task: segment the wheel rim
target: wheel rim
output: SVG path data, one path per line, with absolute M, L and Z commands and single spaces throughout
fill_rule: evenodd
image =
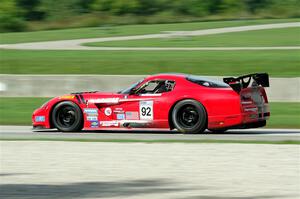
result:
M 76 121 L 76 111 L 73 107 L 69 106 L 64 106 L 58 111 L 57 116 L 57 121 L 60 126 L 66 128 L 71 127 Z
M 199 114 L 195 106 L 189 105 L 183 107 L 178 111 L 177 118 L 180 125 L 186 128 L 192 128 L 198 123 L 199 119 Z

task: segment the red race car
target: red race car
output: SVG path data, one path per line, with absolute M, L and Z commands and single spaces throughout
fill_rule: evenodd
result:
M 147 128 L 154 129 L 176 129 L 180 132 L 185 133 L 201 133 L 207 129 L 214 131 L 219 132 L 234 128 L 251 128 L 262 127 L 266 125 L 266 121 L 270 115 L 267 96 L 264 87 L 269 87 L 269 78 L 267 73 L 256 73 L 234 78 L 235 77 L 224 78 L 223 82 L 198 76 L 179 74 L 162 74 L 150 76 L 117 93 L 91 92 L 81 92 L 60 96 L 52 99 L 33 112 L 32 119 L 34 128 L 56 128 L 61 131 L 70 132 L 85 130 L 131 129 Z

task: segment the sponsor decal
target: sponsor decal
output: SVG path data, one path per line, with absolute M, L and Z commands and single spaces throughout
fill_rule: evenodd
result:
M 116 113 L 124 113 L 123 108 L 115 108 L 113 112 Z
M 73 95 L 62 95 L 64 96 L 60 96 L 59 99 L 73 99 L 76 97 Z
M 90 103 L 118 103 L 119 102 L 119 98 L 99 98 L 97 99 L 91 99 L 87 101 Z
M 139 107 L 140 117 L 141 120 L 153 120 L 153 101 L 140 101 Z
M 35 122 L 45 122 L 45 116 L 35 116 Z
M 106 127 L 113 127 L 111 126 L 118 127 L 119 126 L 119 122 L 117 121 L 101 121 L 100 124 L 101 126 Z
M 99 122 L 98 121 L 95 121 L 91 122 L 91 127 L 96 128 L 94 127 L 99 127 Z
M 125 120 L 125 114 L 124 113 L 121 113 L 117 114 L 117 120 Z
M 139 119 L 138 112 L 126 112 L 125 114 L 126 120 L 138 120 Z
M 108 107 L 108 108 L 105 109 L 104 113 L 106 116 L 110 116 L 112 113 L 112 109 Z
M 98 117 L 96 116 L 87 116 L 87 121 L 98 121 Z
M 84 111 L 84 113 L 91 115 L 98 115 L 98 110 L 95 108 L 85 108 Z

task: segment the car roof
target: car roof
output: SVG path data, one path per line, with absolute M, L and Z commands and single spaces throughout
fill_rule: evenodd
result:
M 196 81 L 200 81 L 213 83 L 223 87 L 228 87 L 228 84 L 227 84 L 222 81 L 217 80 L 217 79 L 200 76 L 188 74 L 180 73 L 160 73 L 162 74 L 157 74 L 149 76 L 146 78 L 147 80 L 162 79 L 172 79 L 176 80 L 181 79 L 186 79 L 190 81 L 192 80 Z
M 185 78 L 189 75 L 188 74 L 180 73 L 159 73 L 161 74 L 156 74 L 148 76 L 147 79 L 149 78 L 153 79 L 154 78 Z

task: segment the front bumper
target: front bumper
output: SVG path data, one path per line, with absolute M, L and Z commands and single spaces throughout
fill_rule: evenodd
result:
M 41 129 L 45 129 L 50 128 L 50 126 L 47 110 L 44 108 L 39 108 L 35 110 L 32 115 L 32 125 L 34 129 L 38 128 Z

